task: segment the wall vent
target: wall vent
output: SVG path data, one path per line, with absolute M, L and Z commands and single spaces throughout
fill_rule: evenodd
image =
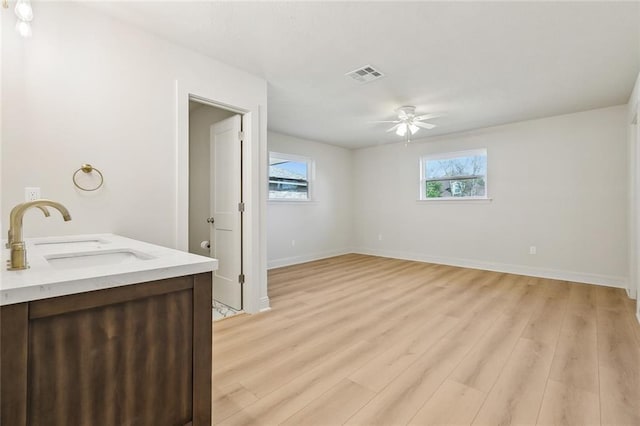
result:
M 347 73 L 345 75 L 354 79 L 362 84 L 367 83 L 380 78 L 384 77 L 384 73 L 383 73 L 370 65 L 366 65 L 362 67 Z

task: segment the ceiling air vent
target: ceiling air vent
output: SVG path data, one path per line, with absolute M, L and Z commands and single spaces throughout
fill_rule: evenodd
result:
M 384 74 L 370 65 L 365 65 L 365 66 L 347 73 L 345 75 L 352 78 L 357 81 L 361 83 L 367 83 L 385 76 Z

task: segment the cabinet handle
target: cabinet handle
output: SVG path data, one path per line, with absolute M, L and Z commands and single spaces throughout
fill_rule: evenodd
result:
M 207 223 L 212 223 L 210 224 L 214 223 L 214 218 L 212 217 L 210 217 L 206 219 Z

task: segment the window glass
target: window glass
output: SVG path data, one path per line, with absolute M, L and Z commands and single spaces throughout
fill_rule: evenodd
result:
M 310 200 L 309 184 L 310 166 L 310 160 L 304 158 L 289 156 L 284 154 L 270 153 L 269 174 L 269 200 Z
M 442 154 L 423 157 L 421 163 L 421 199 L 448 198 L 487 198 L 487 154 L 485 149 L 479 150 Z

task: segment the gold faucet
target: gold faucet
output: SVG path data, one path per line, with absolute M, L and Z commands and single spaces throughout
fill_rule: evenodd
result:
M 49 216 L 49 212 L 46 207 L 56 208 L 62 215 L 64 221 L 70 221 L 71 217 L 67 209 L 61 204 L 51 200 L 44 199 L 40 199 L 19 204 L 12 209 L 10 215 L 10 228 L 8 234 L 8 245 L 11 251 L 11 255 L 8 270 L 20 270 L 27 269 L 27 263 L 26 248 L 23 239 L 23 218 L 26 211 L 33 207 L 39 208 L 43 212 L 45 216 Z
M 8 239 L 6 244 L 5 245 L 6 248 L 9 249 L 13 240 L 12 230 L 11 227 L 8 231 Z M 49 211 L 46 207 L 42 206 L 34 206 L 39 209 L 43 212 L 43 213 L 45 217 L 50 217 L 50 215 Z

